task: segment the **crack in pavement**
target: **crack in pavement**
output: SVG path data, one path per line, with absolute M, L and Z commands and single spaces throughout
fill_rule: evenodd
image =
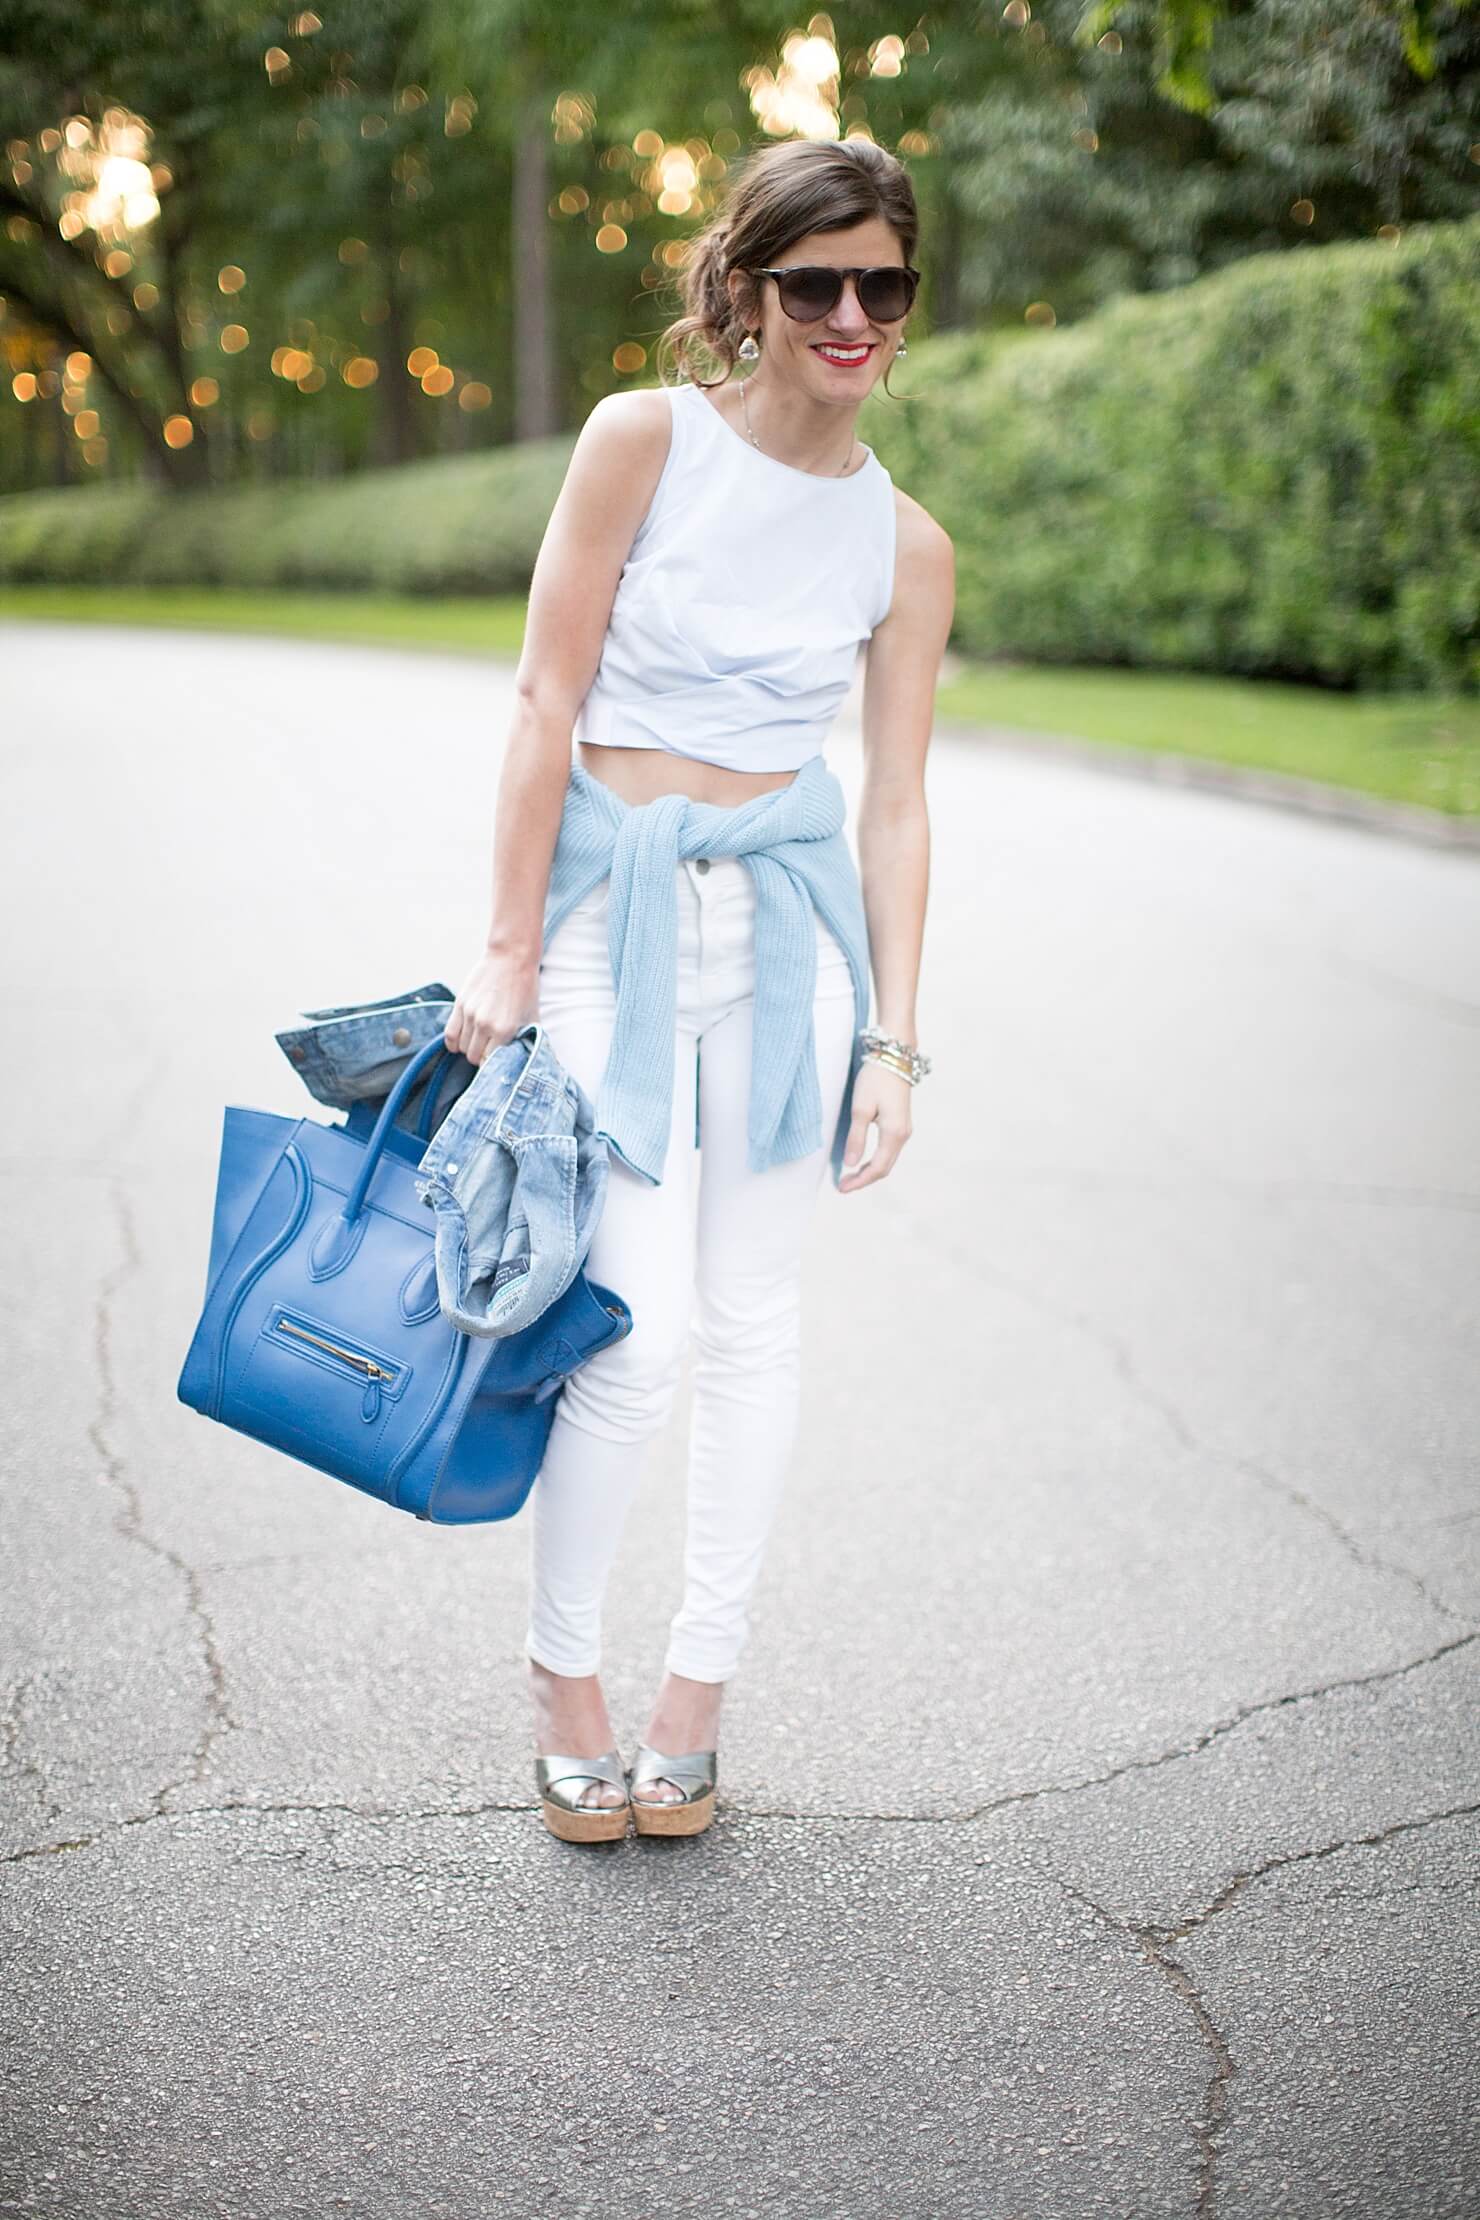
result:
M 1318 1862 L 1352 1849 L 1377 1847 L 1399 1837 L 1454 1820 L 1480 1814 L 1480 1800 L 1451 1807 L 1414 1818 L 1399 1820 L 1371 1833 L 1342 1838 L 1329 1843 L 1277 1855 L 1252 1868 L 1236 1873 L 1206 1905 L 1172 1925 L 1147 1929 L 1166 1945 L 1178 1943 L 1229 1908 L 1246 1889 L 1272 1874 L 1299 1865 Z
M 1239 2068 L 1228 2039 L 1189 1969 L 1174 1953 L 1174 1947 L 1228 1909 L 1248 1887 L 1271 1874 L 1338 1855 L 1352 1849 L 1378 1847 L 1407 1834 L 1480 1812 L 1480 1803 L 1471 1803 L 1392 1823 L 1374 1832 L 1282 1854 L 1234 1876 L 1206 1906 L 1171 1925 L 1134 1921 L 1118 1916 L 1059 1874 L 1049 1876 L 1064 1893 L 1087 1908 L 1116 1933 L 1135 1944 L 1145 1960 L 1189 2010 L 1210 2058 L 1210 2073 L 1194 2131 L 1199 2157 L 1195 2210 L 1196 2220 L 1213 2220 L 1217 2209 L 1218 2169 L 1229 2104 L 1229 2087 Z
M 1403 1582 L 1441 1617 L 1456 1621 L 1462 1615 L 1432 1592 L 1418 1574 L 1361 1543 L 1326 1506 L 1252 1457 L 1218 1447 L 1198 1435 L 1182 1411 L 1141 1373 L 1125 1342 L 1090 1314 L 1069 1308 L 948 1238 L 932 1221 L 908 1217 L 913 1239 L 927 1242 L 970 1276 L 985 1279 L 1087 1338 L 1106 1357 L 1134 1396 L 1160 1417 L 1177 1443 L 1192 1455 L 1245 1474 L 1323 1526 L 1354 1563 L 1369 1571 Z M 893 1198 L 884 1196 L 883 1208 L 902 1219 L 909 1216 Z
M 949 1816 L 964 1821 L 989 1817 L 1004 1809 L 1057 1796 L 1070 1796 L 1113 1783 L 1125 1777 L 1190 1758 L 1260 1716 L 1350 1690 L 1380 1685 L 1423 1669 L 1480 1641 L 1480 1630 L 1456 1637 L 1419 1657 L 1395 1666 L 1344 1678 L 1249 1703 L 1174 1748 L 1125 1761 L 1105 1772 L 1066 1783 L 1049 1783 L 1012 1792 Z
M 60 1818 L 63 1808 L 50 1793 L 43 1768 L 35 1759 L 21 1754 L 21 1743 L 24 1730 L 24 1713 L 36 1681 L 36 1675 L 28 1675 L 11 1689 L 3 1719 L 0 1723 L 0 1770 L 33 1783 L 38 1800 L 52 1819 Z
M 1082 1905 L 1119 1937 L 1131 1944 L 1189 2012 L 1211 2061 L 1200 2110 L 1192 2121 L 1197 2167 L 1194 2213 L 1197 2220 L 1213 2220 L 1216 2206 L 1222 2133 L 1227 2119 L 1229 2085 L 1239 2070 L 1228 2041 L 1186 1968 L 1172 1955 L 1160 1931 L 1122 1919 L 1061 1876 L 1054 1875 L 1055 1883 L 1063 1893 Z
M 1003 1811 L 1050 1798 L 1075 1796 L 1197 1755 L 1255 1718 L 1350 1690 L 1379 1686 L 1417 1672 L 1480 1642 L 1479 1631 L 1458 1636 L 1415 1659 L 1250 1703 L 1170 1749 L 1127 1760 L 1105 1772 L 1071 1781 L 1040 1783 L 954 1811 L 916 1812 L 873 1809 L 817 1810 L 722 1803 L 721 1810 L 734 1817 L 848 1824 L 967 1825 L 991 1818 Z M 539 1811 L 539 1799 L 481 1802 L 477 1804 L 408 1807 L 297 1800 L 262 1803 L 245 1800 L 168 1808 L 163 1801 L 177 1783 L 156 1793 L 150 1810 L 123 1816 L 80 1836 L 0 1854 L 0 1865 L 92 1847 L 120 1829 L 199 1816 L 338 1814 L 373 1821 L 412 1821 Z
M 120 1288 L 143 1268 L 132 1208 L 122 1187 L 115 1182 L 108 1188 L 119 1224 L 123 1254 L 120 1263 L 102 1279 L 94 1305 L 93 1328 L 94 1358 L 99 1387 L 97 1408 L 85 1431 L 100 1460 L 99 1479 L 121 1499 L 114 1518 L 115 1531 L 170 1566 L 182 1582 L 186 1612 L 196 1634 L 205 1680 L 203 1724 L 183 1774 L 154 1791 L 154 1805 L 161 1814 L 174 1792 L 203 1782 L 215 1742 L 238 1725 L 229 1706 L 224 1668 L 198 1571 L 175 1549 L 150 1533 L 145 1523 L 141 1498 L 111 1437 L 119 1406 L 112 1359 L 113 1304 Z
M 538 1812 L 539 1800 L 492 1801 L 469 1805 L 401 1807 L 357 1804 L 341 1801 L 286 1800 L 268 1803 L 241 1801 L 167 1809 L 159 1801 L 160 1791 L 150 1809 L 124 1815 L 81 1835 L 43 1844 L 27 1845 L 0 1856 L 1 1867 L 93 1848 L 123 1831 L 169 1823 L 179 1826 L 193 1819 L 290 1816 L 324 1817 L 337 1815 L 371 1821 L 414 1823 L 418 1821 Z

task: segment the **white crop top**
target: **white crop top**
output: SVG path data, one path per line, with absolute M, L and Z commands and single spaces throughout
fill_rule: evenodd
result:
M 672 438 L 662 472 L 620 575 L 597 673 L 576 717 L 575 739 L 601 745 L 654 748 L 738 770 L 794 770 L 823 749 L 824 738 L 852 682 L 858 648 L 889 611 L 895 562 L 895 495 L 891 477 L 870 447 L 864 466 L 843 477 L 806 472 L 765 455 L 725 421 L 698 385 L 669 386 Z

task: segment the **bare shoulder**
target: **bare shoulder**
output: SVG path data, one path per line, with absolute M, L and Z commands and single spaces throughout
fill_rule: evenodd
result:
M 660 466 L 667 453 L 671 434 L 671 402 L 668 389 L 654 387 L 609 393 L 596 402 L 583 423 L 578 443 L 587 454 L 628 467 L 640 467 L 650 461 Z
M 920 502 L 896 485 L 894 489 L 896 508 L 897 555 L 907 559 L 912 570 L 926 573 L 938 579 L 949 579 L 954 563 L 954 543 L 946 531 Z
M 880 629 L 912 646 L 945 637 L 953 620 L 955 599 L 955 553 L 953 539 L 920 502 L 896 486 L 896 538 L 893 591 L 888 616 Z
M 551 523 L 557 536 L 584 543 L 597 555 L 624 557 L 654 495 L 668 455 L 672 433 L 671 404 L 665 389 L 654 388 L 606 394 L 595 403 L 584 420 L 572 450 Z

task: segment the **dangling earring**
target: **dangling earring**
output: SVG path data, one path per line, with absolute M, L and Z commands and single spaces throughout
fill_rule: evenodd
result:
M 761 351 L 753 335 L 748 332 L 737 350 L 737 359 L 749 362 L 758 359 Z
M 902 337 L 894 352 L 896 358 L 907 356 L 907 344 Z

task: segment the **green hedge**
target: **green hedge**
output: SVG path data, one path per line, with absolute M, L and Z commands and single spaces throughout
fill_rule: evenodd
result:
M 1125 298 L 1081 324 L 997 351 L 975 375 L 921 348 L 915 399 L 887 409 L 870 435 L 897 479 L 951 531 L 958 556 L 957 644 L 969 653 L 1068 663 L 1107 662 L 1296 677 L 1385 689 L 1474 689 L 1480 667 L 1480 218 L 1410 230 L 1395 247 L 1375 242 L 1256 257 L 1173 293 Z
M 895 400 L 871 398 L 859 426 L 895 475 L 953 534 L 959 566 L 955 644 L 969 654 L 1066 663 L 1117 663 L 1297 677 L 1383 689 L 1473 690 L 1480 678 L 1480 221 L 1411 229 L 1397 245 L 1351 245 L 1257 257 L 1172 293 L 1127 298 L 1076 326 L 1043 334 L 946 336 L 912 345 Z M 183 497 L 125 487 L 0 500 L 0 581 L 348 589 L 445 594 L 523 591 L 574 439 L 568 435 L 514 449 L 332 482 Z
M 296 482 L 229 492 L 170 494 L 135 485 L 17 495 L 0 500 L 0 582 L 221 586 L 446 594 L 523 593 L 574 442 L 572 434 L 463 458 L 444 459 L 322 483 Z

